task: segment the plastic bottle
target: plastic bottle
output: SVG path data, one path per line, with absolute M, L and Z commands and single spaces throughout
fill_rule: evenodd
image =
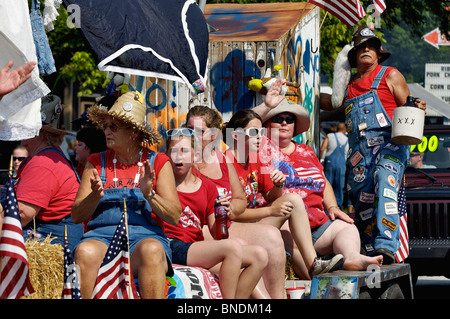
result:
M 217 202 L 216 202 L 214 206 L 215 213 L 216 227 L 216 239 L 218 240 L 222 239 L 226 239 L 229 237 L 227 224 L 228 220 L 227 211 L 226 211 L 224 206 Z M 221 197 L 219 196 L 216 198 L 218 199 Z

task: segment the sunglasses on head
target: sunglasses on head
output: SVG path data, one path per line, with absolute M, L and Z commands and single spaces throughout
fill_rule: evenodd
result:
M 273 117 L 272 116 L 271 120 L 273 123 L 282 124 L 284 120 L 287 124 L 291 124 L 295 122 L 295 117 L 293 116 L 287 116 L 285 117 L 277 115 Z
M 22 161 L 26 159 L 26 157 L 14 157 L 13 155 L 13 161 L 16 161 L 17 160 L 21 162 Z
M 180 134 L 184 136 L 185 136 L 189 137 L 195 134 L 195 132 L 193 129 L 187 128 L 178 128 L 176 129 L 171 129 L 166 131 L 166 135 L 172 137 L 172 136 L 176 136 Z
M 244 129 L 240 128 L 236 130 L 236 132 L 245 134 L 246 135 L 249 137 L 254 137 L 261 136 L 265 135 L 266 129 L 264 128 L 252 128 Z

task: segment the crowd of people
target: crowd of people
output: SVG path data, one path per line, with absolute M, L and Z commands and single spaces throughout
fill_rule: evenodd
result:
M 124 93 L 110 106 L 99 104 L 89 108 L 87 117 L 95 128 L 82 128 L 77 136 L 77 168 L 66 158 L 59 147 L 66 132 L 56 127 L 58 109 L 53 104 L 43 111 L 47 115 L 39 135 L 21 143 L 28 153 L 17 173 L 15 188 L 24 234 L 44 237 L 51 233 L 62 244 L 64 228 L 68 230 L 69 240 L 79 272 L 82 299 L 91 298 L 97 274 L 121 218 L 126 202 L 131 270 L 137 281 L 141 298 L 164 298 L 166 276 L 173 276 L 173 264 L 203 267 L 218 275 L 223 298 L 284 298 L 286 251 L 292 256 L 292 268 L 301 279 L 310 279 L 316 275 L 341 269 L 360 270 L 390 262 L 397 246 L 394 232 L 388 237 L 380 218 L 376 238 L 390 244 L 375 247 L 379 253 L 361 252 L 361 234 L 354 220 L 342 211 L 342 198 L 335 196 L 334 188 L 343 186 L 341 171 L 331 183 L 312 147 L 292 141 L 294 137 L 308 130 L 310 126 L 310 115 L 301 105 L 290 102 L 281 93 L 281 79 L 270 86 L 263 103 L 252 109 L 237 111 L 226 124 L 217 109 L 200 105 L 191 108 L 182 127 L 166 131 L 166 152 L 156 152 L 147 147 L 161 143 L 161 137 L 146 124 L 146 108 L 143 96 L 137 91 Z M 393 115 L 384 111 L 382 103 L 376 104 L 376 110 L 365 113 L 376 118 L 369 123 L 383 138 L 377 149 L 384 156 L 377 165 L 362 156 L 357 160 L 355 154 L 366 153 L 367 144 L 349 134 L 348 143 L 351 149 L 347 164 L 351 170 L 352 198 L 358 213 L 371 205 L 374 217 L 378 213 L 396 223 L 392 210 L 386 215 L 381 194 L 377 194 L 375 184 L 387 186 L 380 164 L 396 155 L 398 181 L 403 171 L 401 164 L 409 158 L 405 147 L 397 146 L 395 153 L 389 137 L 375 125 L 380 122 L 379 112 L 388 124 Z M 358 99 L 364 89 L 354 87 L 366 78 L 365 73 L 379 73 L 378 61 L 386 57 L 385 51 L 370 33 L 358 29 L 355 35 L 355 46 L 348 59 L 359 71 L 350 84 L 346 112 L 351 118 L 351 133 L 358 133 L 359 137 L 373 137 L 371 127 L 362 127 L 351 110 L 363 101 L 369 106 L 368 96 Z M 397 105 L 402 105 L 407 95 L 398 71 L 394 69 L 379 76 L 388 93 L 391 81 L 396 89 L 392 99 Z M 216 203 L 224 207 L 228 217 L 228 238 L 217 240 L 214 213 Z M 365 178 L 372 178 L 374 183 L 358 183 L 355 170 L 356 163 L 366 170 Z M 370 93 L 372 100 L 379 101 L 376 93 Z M 374 197 L 378 198 L 378 208 L 373 208 Z M 419 107 L 425 109 L 425 102 L 417 100 Z M 370 159 L 378 155 L 369 148 Z M 329 99 L 324 98 L 320 101 L 325 105 Z M 364 161 L 373 166 L 362 167 Z

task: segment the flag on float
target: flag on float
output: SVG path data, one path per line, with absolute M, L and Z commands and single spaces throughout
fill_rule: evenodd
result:
M 399 222 L 400 226 L 400 245 L 395 255 L 396 261 L 399 263 L 408 257 L 409 253 L 409 242 L 408 244 L 409 239 L 407 225 L 407 215 L 406 196 L 405 191 L 404 180 L 399 190 L 398 199 Z
M 62 299 L 81 299 L 81 295 L 79 282 L 77 274 L 76 265 L 73 259 L 71 250 L 68 245 L 67 235 L 65 235 L 64 242 L 64 283 L 63 288 Z
M 29 278 L 29 268 L 22 230 L 18 206 L 15 194 L 13 181 L 10 174 L 8 180 L 5 186 L 6 188 L 6 199 L 5 210 L 0 242 L 0 261 L 1 265 L 0 276 L 0 299 L 17 299 L 35 292 Z
M 384 1 L 385 0 L 373 0 L 373 4 L 375 9 L 375 13 L 378 15 L 382 15 L 380 14 L 386 9 L 386 5 Z
M 121 220 L 117 228 L 98 272 L 92 296 L 93 299 L 135 299 L 139 298 L 130 268 L 129 257 L 129 248 L 125 217 L 126 211 L 122 216 Z
M 366 14 L 359 0 L 309 0 L 310 3 L 314 4 L 327 11 L 339 19 L 349 27 L 351 27 L 358 23 Z

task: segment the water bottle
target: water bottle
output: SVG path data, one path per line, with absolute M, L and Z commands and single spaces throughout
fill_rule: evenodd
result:
M 216 238 L 217 240 L 226 239 L 229 237 L 227 224 L 228 220 L 227 211 L 225 210 L 225 206 L 222 205 L 218 202 L 216 202 L 214 206 L 215 213 L 216 227 Z M 221 198 L 217 195 L 217 199 Z

